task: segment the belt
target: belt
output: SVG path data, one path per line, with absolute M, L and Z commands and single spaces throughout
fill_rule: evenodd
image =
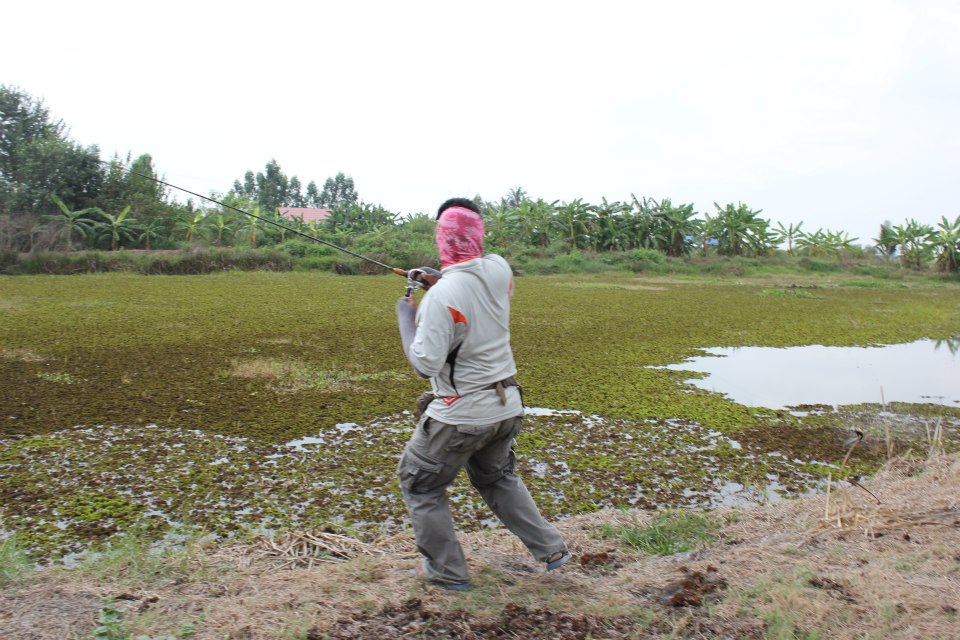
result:
M 519 385 L 514 377 L 509 377 L 482 388 L 482 390 L 496 390 L 500 398 L 502 406 L 506 404 L 505 388 L 513 386 L 519 387 Z

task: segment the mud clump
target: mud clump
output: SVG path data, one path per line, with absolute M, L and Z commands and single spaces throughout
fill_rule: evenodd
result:
M 623 567 L 623 564 L 614 556 L 613 552 L 602 551 L 596 552 L 586 552 L 580 555 L 579 560 L 579 564 L 582 570 L 588 571 L 592 570 L 598 572 L 611 572 Z
M 716 566 L 708 565 L 704 571 L 692 570 L 684 566 L 678 569 L 685 574 L 683 578 L 668 585 L 661 594 L 661 600 L 662 604 L 675 607 L 700 607 L 709 596 L 718 597 L 718 592 L 726 587 L 726 580 L 720 576 Z
M 494 638 L 514 638 L 537 637 L 567 640 L 622 638 L 632 629 L 635 622 L 625 617 L 607 618 L 594 615 L 556 612 L 545 609 L 531 609 L 512 603 L 507 604 L 499 617 L 474 617 L 464 611 L 443 611 L 424 605 L 420 599 L 410 599 L 402 604 L 388 606 L 373 614 L 357 613 L 350 617 L 342 617 L 328 629 L 312 628 L 308 634 L 309 639 L 351 640 L 360 637 L 375 637 L 383 639 L 421 637 L 475 640 Z

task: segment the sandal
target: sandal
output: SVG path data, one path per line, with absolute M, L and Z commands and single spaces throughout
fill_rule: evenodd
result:
M 568 551 L 559 551 L 549 557 L 546 561 L 546 568 L 548 572 L 559 568 L 566 564 L 572 557 L 572 554 Z

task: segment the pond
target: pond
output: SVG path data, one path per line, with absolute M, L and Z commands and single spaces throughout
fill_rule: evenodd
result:
M 955 407 L 960 406 L 960 337 L 946 340 L 920 340 L 913 343 L 864 347 L 827 347 L 818 345 L 781 348 L 759 347 L 708 348 L 705 355 L 663 368 L 705 374 L 686 381 L 702 389 L 722 394 L 738 404 L 776 409 L 812 405 L 841 405 L 896 402 L 937 404 Z

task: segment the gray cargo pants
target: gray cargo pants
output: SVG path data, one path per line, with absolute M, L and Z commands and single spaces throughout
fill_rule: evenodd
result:
M 545 522 L 523 482 L 515 473 L 515 438 L 521 429 L 522 417 L 511 418 L 495 424 L 482 426 L 450 425 L 422 416 L 405 448 L 398 467 L 402 493 L 410 515 L 419 551 L 427 558 L 425 569 L 429 578 L 442 582 L 461 583 L 468 581 L 468 570 L 461 546 L 456 538 L 448 503 L 447 488 L 465 465 L 471 481 L 487 504 L 505 526 L 522 541 L 536 559 L 543 561 L 558 552 L 566 552 L 567 548 L 556 528 Z

